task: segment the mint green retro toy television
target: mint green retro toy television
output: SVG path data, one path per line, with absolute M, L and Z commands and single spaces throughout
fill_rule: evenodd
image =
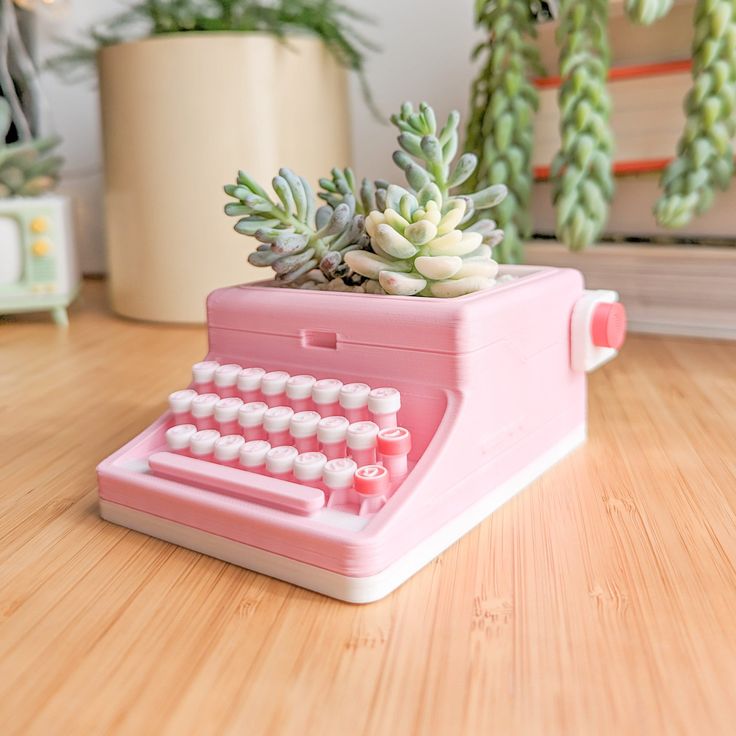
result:
M 37 197 L 0 199 L 0 314 L 49 310 L 55 323 L 63 325 L 68 324 L 66 309 L 76 296 L 79 286 L 79 272 L 75 255 L 72 233 L 70 204 L 67 198 L 55 194 Z

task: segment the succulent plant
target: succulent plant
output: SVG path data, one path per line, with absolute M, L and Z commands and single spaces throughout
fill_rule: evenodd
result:
M 505 234 L 504 240 L 497 250 L 498 261 L 521 262 L 523 240 L 531 236 L 530 200 L 533 180 L 532 161 L 534 126 L 534 113 L 538 105 L 538 94 L 532 80 L 533 75 L 543 73 L 534 40 L 536 33 L 533 11 L 528 0 L 476 0 L 476 21 L 485 31 L 487 38 L 474 49 L 473 58 L 485 56 L 481 70 L 473 83 L 471 95 L 471 115 L 467 130 L 467 148 L 479 157 L 479 166 L 467 186 L 502 183 L 508 185 L 509 195 L 494 213 Z
M 637 23 L 644 25 L 649 25 L 667 14 L 673 5 L 673 0 L 626 0 L 625 5 L 626 12 L 630 19 Z
M 716 188 L 725 189 L 729 186 L 734 170 L 734 155 L 732 140 L 736 134 L 736 4 L 733 0 L 699 0 L 695 8 L 695 33 L 693 43 L 693 86 L 685 100 L 687 119 L 683 133 L 678 145 L 677 156 L 663 172 L 661 183 L 664 193 L 655 206 L 654 213 L 660 225 L 674 228 L 684 226 L 697 214 L 702 214 L 712 206 Z
M 458 148 L 459 113 L 453 111 L 439 131 L 434 110 L 424 102 L 416 113 L 410 103 L 404 103 L 399 115 L 391 117 L 400 132 L 398 139 L 401 149 L 393 154 L 394 161 L 404 172 L 410 189 L 395 185 L 377 191 L 380 207 L 367 215 L 365 225 L 374 253 L 356 249 L 346 254 L 345 262 L 356 272 L 379 284 L 388 294 L 445 297 L 459 296 L 491 286 L 498 269 L 496 262 L 491 258 L 492 248 L 503 240 L 503 233 L 492 220 L 482 220 L 469 225 L 476 211 L 496 206 L 505 198 L 508 189 L 500 183 L 466 195 L 452 194 L 452 190 L 462 185 L 476 170 L 477 156 L 466 152 L 453 164 Z
M 344 261 L 344 255 L 352 250 L 368 248 L 370 241 L 365 232 L 365 216 L 356 211 L 356 201 L 351 192 L 339 193 L 330 199 L 331 203 L 318 208 L 313 190 L 307 181 L 283 167 L 271 182 L 278 202 L 245 172 L 239 172 L 236 184 L 224 186 L 226 193 L 239 201 L 229 203 L 224 207 L 227 215 L 240 217 L 234 228 L 237 232 L 254 237 L 261 243 L 248 259 L 252 265 L 272 267 L 276 274 L 276 281 L 283 285 L 314 287 L 337 279 L 343 281 L 346 286 L 359 285 L 365 279 L 352 273 Z
M 11 124 L 11 113 L 9 104 L 4 98 L 0 98 L 0 197 L 19 196 L 37 196 L 51 189 L 56 185 L 63 160 L 60 156 L 50 154 L 60 141 L 58 138 L 35 139 L 11 144 L 5 144 L 6 136 Z

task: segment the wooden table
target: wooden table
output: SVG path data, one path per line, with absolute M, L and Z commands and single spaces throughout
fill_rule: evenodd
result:
M 160 415 L 167 392 L 188 382 L 188 366 L 206 352 L 204 328 L 140 324 L 111 317 L 103 305 L 102 284 L 86 282 L 85 303 L 73 308 L 69 332 L 54 327 L 44 315 L 0 321 L 1 518 L 0 550 L 0 730 L 5 734 L 386 734 L 733 734 L 736 720 L 736 344 L 658 337 L 632 336 L 619 359 L 590 377 L 590 441 L 382 602 L 364 606 L 344 604 L 100 521 L 96 511 L 95 464 Z

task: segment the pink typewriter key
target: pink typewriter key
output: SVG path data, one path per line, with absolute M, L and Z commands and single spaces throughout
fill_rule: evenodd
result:
M 261 393 L 265 402 L 271 407 L 283 406 L 286 405 L 286 385 L 290 376 L 287 372 L 281 371 L 275 371 L 264 374 L 261 383 Z
M 330 493 L 343 490 L 350 490 L 353 486 L 355 473 L 357 469 L 357 465 L 354 460 L 347 458 L 339 458 L 328 461 L 324 466 L 323 471 L 323 481 L 326 488 Z
M 265 460 L 266 466 L 266 470 L 272 477 L 286 480 L 290 480 L 296 457 L 299 454 L 296 448 L 292 446 L 285 445 L 273 447 L 267 452 Z
M 192 370 L 193 382 L 198 393 L 212 393 L 214 390 L 214 378 L 215 372 L 220 364 L 216 361 L 204 361 L 196 363 L 192 366 Z
M 364 421 L 350 424 L 347 431 L 347 435 L 346 439 L 349 457 L 350 455 L 359 466 L 376 464 L 376 442 L 379 429 L 375 423 L 368 421 Z
M 191 405 L 191 414 L 194 424 L 197 426 L 198 430 L 215 429 L 217 425 L 214 416 L 215 406 L 220 399 L 219 395 L 212 393 L 200 394 L 193 399 Z
M 212 429 L 196 431 L 190 438 L 190 452 L 192 456 L 201 459 L 209 459 L 213 456 L 215 444 L 220 437 L 220 433 Z
M 407 456 L 411 449 L 411 434 L 407 429 L 400 427 L 380 429 L 377 438 L 377 446 L 382 463 L 387 469 L 391 479 L 394 482 L 402 480 L 408 474 L 408 465 Z
M 263 426 L 264 416 L 268 408 L 264 402 L 249 402 L 240 406 L 238 410 L 238 423 L 241 429 L 243 435 L 247 441 L 256 440 L 266 440 L 266 433 Z
M 339 397 L 343 384 L 338 379 L 322 379 L 315 382 L 312 391 L 312 398 L 315 409 L 322 417 L 340 415 Z
M 293 439 L 293 443 L 301 453 L 316 452 L 319 448 L 319 443 L 317 435 L 318 427 L 320 420 L 320 415 L 314 411 L 304 411 L 293 414 L 290 421 L 290 434 Z
M 196 391 L 189 389 L 172 392 L 168 398 L 169 407 L 172 413 L 175 424 L 184 424 L 190 422 L 191 418 L 190 410 L 192 401 L 197 395 Z
M 234 397 L 238 395 L 237 382 L 242 366 L 235 364 L 225 364 L 218 367 L 215 372 L 214 377 L 214 391 L 222 398 Z
M 400 393 L 397 389 L 390 387 L 382 387 L 371 390 L 368 400 L 368 406 L 372 419 L 381 429 L 393 427 L 397 427 L 397 414 L 401 406 L 401 397 Z
M 286 384 L 286 393 L 290 406 L 297 412 L 308 411 L 312 409 L 312 405 L 311 396 L 313 387 L 316 382 L 316 377 L 309 375 L 296 375 L 290 377 Z
M 263 368 L 255 367 L 249 367 L 241 370 L 238 376 L 237 383 L 237 387 L 240 395 L 244 402 L 255 402 L 261 400 L 261 391 L 260 393 L 262 379 L 266 372 Z
M 246 441 L 239 451 L 239 460 L 240 466 L 252 472 L 261 473 L 265 473 L 265 466 L 266 456 L 272 446 L 265 440 Z
M 165 432 L 165 437 L 168 448 L 174 452 L 184 454 L 188 454 L 191 438 L 197 431 L 196 425 L 190 424 L 180 424 L 170 428 Z
M 214 458 L 218 463 L 234 466 L 238 465 L 240 451 L 245 443 L 244 438 L 238 434 L 233 434 L 222 436 L 217 439 L 214 445 Z
M 291 436 L 289 431 L 291 419 L 294 414 L 294 410 L 287 406 L 276 406 L 267 409 L 264 415 L 263 425 L 267 434 L 268 440 L 273 447 L 291 444 Z
M 343 386 L 340 392 L 339 401 L 343 413 L 350 423 L 365 421 L 369 420 L 368 403 L 369 395 L 371 391 L 370 387 L 363 383 L 350 383 Z
M 327 456 L 328 460 L 345 457 L 346 453 L 346 439 L 349 422 L 345 417 L 339 416 L 329 416 L 321 419 L 318 425 L 317 432 L 318 439 L 320 443 L 321 451 Z
M 356 492 L 365 496 L 387 496 L 390 491 L 390 481 L 389 474 L 386 468 L 380 465 L 367 465 L 358 468 L 355 474 L 354 483 Z
M 322 475 L 327 459 L 323 453 L 317 452 L 307 452 L 298 455 L 294 461 L 293 473 L 296 481 L 302 484 L 317 487 L 321 487 Z
M 240 434 L 240 427 L 238 423 L 238 412 L 243 403 L 242 399 L 235 397 L 221 398 L 216 404 L 214 410 L 214 416 L 219 430 L 222 435 L 229 435 Z

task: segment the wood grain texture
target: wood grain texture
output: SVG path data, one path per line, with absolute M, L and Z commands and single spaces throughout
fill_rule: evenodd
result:
M 632 336 L 618 360 L 590 376 L 590 442 L 505 506 L 384 601 L 362 607 L 344 604 L 103 522 L 96 513 L 95 464 L 161 413 L 167 392 L 188 382 L 188 366 L 206 352 L 204 328 L 152 326 L 115 319 L 102 307 L 101 284 L 87 282 L 85 303 L 74 308 L 69 332 L 57 329 L 42 316 L 0 321 L 0 729 L 5 734 L 548 734 L 731 734 L 736 720 L 736 525 L 736 343 Z

